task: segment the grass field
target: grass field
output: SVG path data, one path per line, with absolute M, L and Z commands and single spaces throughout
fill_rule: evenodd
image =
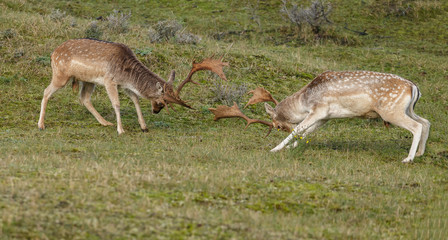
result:
M 283 2 L 274 0 L 222 1 L 124 1 L 0 0 L 0 239 L 445 239 L 448 234 L 448 126 L 448 3 L 442 0 L 358 1 L 332 0 L 331 24 L 323 26 L 323 34 L 318 39 L 306 26 L 299 31 L 280 11 Z M 402 164 L 401 160 L 407 156 L 412 140 L 411 132 L 395 127 L 385 128 L 381 120 L 344 119 L 331 121 L 292 150 L 286 150 L 273 154 L 268 151 L 286 137 L 286 133 L 275 131 L 265 139 L 266 126 L 254 125 L 245 130 L 243 120 L 226 119 L 215 122 L 208 108 L 227 103 L 227 99 L 216 100 L 216 93 L 226 88 L 236 91 L 265 87 L 278 99 L 282 99 L 309 83 L 318 73 L 329 70 L 370 70 L 397 74 L 416 83 L 423 95 L 416 106 L 416 113 L 432 122 L 426 154 L 415 159 L 413 164 Z M 59 91 L 48 103 L 45 131 L 38 130 L 37 125 L 43 91 L 51 80 L 50 53 L 66 39 L 94 36 L 128 45 L 151 70 L 165 78 L 175 68 L 179 82 L 187 75 L 193 59 L 205 58 L 215 53 L 231 64 L 223 70 L 230 81 L 222 82 L 213 73 L 201 72 L 193 76 L 201 85 L 186 85 L 181 95 L 195 108 L 150 114 L 150 101 L 141 101 L 149 132 L 141 133 L 133 103 L 125 94 L 121 95 L 121 115 L 126 133 L 118 136 L 115 127 L 102 127 L 80 102 L 69 86 Z M 179 43 L 177 37 L 159 42 L 150 41 L 149 29 L 166 20 L 174 20 L 182 24 L 182 31 L 200 36 L 201 41 L 195 44 Z M 115 114 L 103 87 L 98 87 L 91 99 L 95 107 L 108 121 L 115 122 Z M 243 110 L 247 116 L 269 120 L 261 103 Z M 241 95 L 235 99 L 243 107 L 251 95 Z M 112 17 L 118 18 L 118 28 L 111 25 Z M 303 1 L 305 7 L 312 1 Z

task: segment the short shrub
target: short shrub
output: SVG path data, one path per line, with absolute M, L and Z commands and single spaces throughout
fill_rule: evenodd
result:
M 100 39 L 103 33 L 99 26 L 97 21 L 94 21 L 90 23 L 85 31 L 85 37 L 87 38 Z
M 305 25 L 309 26 L 314 34 L 318 35 L 322 34 L 322 26 L 331 22 L 328 18 L 332 10 L 331 4 L 321 0 L 315 0 L 311 3 L 310 7 L 305 8 L 294 3 L 289 8 L 288 5 L 289 5 L 287 1 L 283 0 L 283 5 L 280 11 L 285 14 L 288 18 L 290 22 L 296 25 L 299 31 L 303 30 Z
M 180 22 L 173 20 L 168 20 L 164 21 L 161 21 L 154 25 L 154 28 L 160 36 L 161 39 L 168 40 L 172 38 L 176 35 L 176 33 L 182 29 L 182 25 Z
M 233 101 L 234 102 L 240 103 L 242 96 L 243 96 L 248 92 L 248 88 L 245 84 L 239 85 L 232 84 L 230 85 L 226 84 L 224 85 L 222 80 L 218 80 L 213 82 L 213 86 L 209 88 L 214 96 L 211 98 L 211 103 L 221 103 L 227 105 L 233 105 Z
M 201 37 L 197 35 L 187 32 L 177 32 L 175 36 L 175 39 L 177 43 L 186 44 L 196 44 L 200 42 L 201 41 Z
M 157 42 L 161 42 L 163 40 L 161 36 L 158 32 L 158 31 L 151 27 L 149 27 L 148 32 L 148 37 L 150 41 L 154 43 Z
M 126 14 L 117 10 L 113 10 L 113 14 L 112 12 L 108 17 L 106 17 L 107 28 L 111 31 L 115 33 L 124 33 L 128 31 L 129 27 L 129 20 L 131 16 L 130 12 Z
M 183 44 L 196 44 L 201 41 L 201 37 L 197 35 L 193 34 L 189 32 L 186 32 L 181 23 L 175 20 L 166 20 L 164 21 L 160 21 L 156 24 L 149 27 L 148 32 L 148 37 L 151 42 L 158 42 L 169 41 L 173 39 L 175 42 Z

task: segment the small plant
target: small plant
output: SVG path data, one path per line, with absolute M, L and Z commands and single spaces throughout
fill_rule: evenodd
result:
M 13 78 L 11 77 L 0 76 L 0 83 L 3 84 L 8 84 L 13 81 Z
M 54 8 L 49 16 L 51 20 L 56 21 L 60 21 L 66 17 L 67 15 L 65 11 L 62 11 L 58 9 L 54 10 Z
M 248 88 L 245 84 L 239 85 L 232 84 L 230 85 L 225 84 L 224 86 L 223 81 L 215 81 L 217 82 L 213 82 L 213 85 L 210 89 L 213 94 L 212 103 L 221 103 L 225 105 L 232 105 L 234 101 L 235 102 L 239 103 L 242 97 L 243 96 L 247 93 L 248 89 Z
M 332 10 L 331 4 L 321 0 L 314 0 L 308 8 L 299 7 L 297 4 L 293 3 L 289 9 L 287 0 L 283 0 L 283 5 L 281 11 L 282 13 L 286 14 L 288 18 L 292 23 L 296 25 L 299 31 L 303 31 L 304 25 L 308 25 L 316 36 L 320 36 L 322 30 L 322 26 L 326 24 L 331 22 L 328 18 Z
M 14 81 L 27 82 L 28 80 L 28 79 L 23 77 L 19 77 L 17 74 L 12 75 L 14 76 L 0 76 L 0 84 L 8 84 Z
M 169 128 L 170 126 L 170 124 L 166 122 L 162 121 L 154 121 L 153 124 L 155 127 L 160 128 Z
M 160 38 L 164 40 L 168 40 L 174 37 L 178 31 L 179 31 L 183 28 L 181 23 L 175 20 L 167 20 L 165 21 L 161 21 L 157 23 L 154 27 L 157 32 L 160 36 Z
M 98 39 L 102 36 L 103 33 L 99 26 L 97 21 L 94 21 L 90 23 L 85 32 L 85 37 L 89 38 Z
M 2 39 L 9 39 L 14 38 L 17 34 L 17 32 L 13 29 L 7 29 L 5 30 L 1 32 L 0 31 Z
M 35 58 L 35 62 L 39 63 L 43 65 L 48 66 L 51 64 L 51 58 L 48 56 L 40 56 Z
M 107 28 L 113 32 L 118 33 L 124 33 L 128 31 L 129 27 L 129 20 L 131 16 L 130 12 L 126 14 L 117 10 L 114 10 L 113 13 L 106 17 L 107 24 Z
M 14 52 L 14 58 L 19 58 L 24 56 L 25 55 L 25 51 L 22 49 L 16 49 Z
M 136 55 L 145 56 L 150 55 L 153 49 L 148 47 L 147 48 L 141 49 L 137 49 L 134 51 Z
M 153 43 L 157 42 L 161 42 L 162 40 L 162 39 L 159 33 L 158 32 L 158 31 L 151 27 L 149 27 L 148 32 L 148 36 L 149 40 Z
M 175 39 L 177 43 L 186 44 L 196 44 L 200 42 L 201 41 L 201 37 L 197 35 L 187 32 L 183 32 L 183 31 L 181 32 L 177 32 L 175 36 Z

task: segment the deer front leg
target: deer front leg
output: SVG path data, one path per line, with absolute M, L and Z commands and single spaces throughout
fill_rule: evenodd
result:
M 52 82 L 45 90 L 41 104 L 41 110 L 39 119 L 38 124 L 38 126 L 40 130 L 44 130 L 45 128 L 44 123 L 46 107 L 49 99 L 60 87 L 55 86 Z
M 118 134 L 120 134 L 124 133 L 124 129 L 123 129 L 121 120 L 120 111 L 120 106 L 119 97 L 118 93 L 117 84 L 111 81 L 109 81 L 105 83 L 105 87 L 113 107 L 116 115 L 117 123 L 117 128 Z
M 305 131 L 302 135 L 303 138 L 307 137 L 306 136 L 314 131 L 321 126 L 327 122 L 327 120 L 321 120 L 316 122 L 312 125 L 312 126 L 305 130 Z M 292 144 L 285 147 L 288 148 L 294 148 L 298 146 L 299 141 L 297 140 Z
M 271 150 L 271 152 L 276 152 L 282 149 L 297 135 L 310 128 L 320 120 L 323 118 L 318 114 L 314 113 L 310 113 L 298 126 L 294 128 L 291 134 L 281 142 L 281 143 Z
M 133 92 L 130 90 L 126 90 L 126 92 L 129 96 L 133 102 L 135 106 L 138 118 L 138 121 L 140 125 L 142 131 L 144 132 L 148 132 L 147 126 L 143 117 L 141 109 L 139 103 L 139 99 L 137 95 Z

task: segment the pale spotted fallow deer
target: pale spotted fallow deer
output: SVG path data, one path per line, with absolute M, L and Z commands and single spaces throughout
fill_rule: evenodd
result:
M 73 39 L 65 42 L 55 49 L 51 56 L 52 78 L 50 85 L 45 89 L 41 105 L 40 117 L 38 123 L 39 129 L 44 129 L 45 112 L 48 100 L 55 92 L 72 80 L 74 88 L 78 85 L 78 81 L 82 82 L 80 93 L 80 101 L 94 116 L 100 124 L 105 126 L 114 125 L 107 121 L 96 111 L 90 100 L 96 84 L 105 86 L 108 95 L 115 111 L 117 122 L 117 130 L 119 134 L 124 132 L 121 121 L 120 112 L 120 105 L 118 95 L 118 87 L 123 88 L 135 105 L 141 130 L 148 131 L 139 104 L 139 97 L 152 100 L 152 112 L 157 113 L 167 104 L 174 103 L 190 108 L 179 96 L 180 91 L 186 82 L 192 82 L 191 77 L 194 72 L 201 70 L 210 70 L 225 78 L 222 67 L 228 65 L 220 60 L 208 58 L 201 63 L 193 63 L 193 67 L 187 78 L 180 85 L 176 92 L 173 85 L 175 74 L 173 70 L 167 82 L 147 68 L 144 64 L 140 62 L 130 48 L 123 44 L 90 39 Z M 197 65 L 203 67 L 198 69 Z
M 380 117 L 385 121 L 408 130 L 413 134 L 413 139 L 409 154 L 402 162 L 412 162 L 415 156 L 420 156 L 424 154 L 426 142 L 429 136 L 430 122 L 414 113 L 414 107 L 421 94 L 416 85 L 410 81 L 392 74 L 363 71 L 348 71 L 344 72 L 325 72 L 318 76 L 314 80 L 297 92 L 282 101 L 274 108 L 265 102 L 266 112 L 272 117 L 274 128 L 281 129 L 292 133 L 270 152 L 279 151 L 291 142 L 295 137 L 300 135 L 304 137 L 318 128 L 330 119 L 359 117 L 364 118 L 376 118 Z M 298 146 L 295 141 L 291 147 Z

